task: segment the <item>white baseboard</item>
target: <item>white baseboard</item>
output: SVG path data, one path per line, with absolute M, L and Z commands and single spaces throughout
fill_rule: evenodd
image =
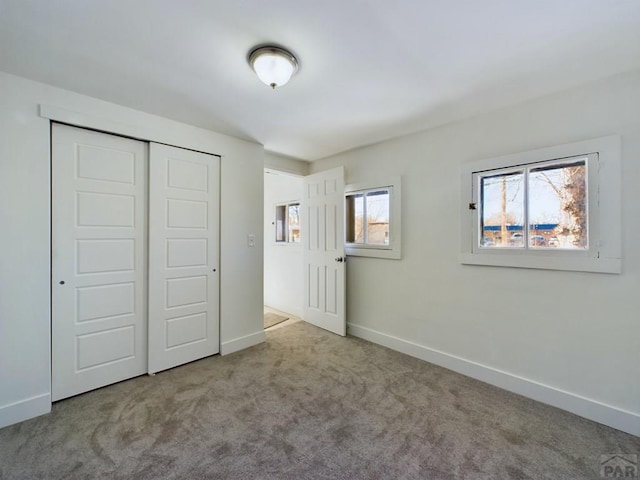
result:
M 51 412 L 51 395 L 48 393 L 0 407 L 0 428 L 4 427 L 26 420 Z
M 264 330 L 251 334 L 221 343 L 221 355 L 225 355 L 233 353 L 258 344 L 263 342 L 266 340 L 266 336 Z
M 588 419 L 640 437 L 640 415 L 627 411 L 587 398 L 521 377 L 478 363 L 361 326 L 348 322 L 348 334 L 355 336 L 451 370 L 501 388 L 570 412 Z

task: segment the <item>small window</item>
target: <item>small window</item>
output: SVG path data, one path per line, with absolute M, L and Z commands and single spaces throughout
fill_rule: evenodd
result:
M 367 184 L 350 185 L 346 187 L 345 201 L 345 246 L 347 255 L 376 257 L 383 258 L 400 258 L 400 179 L 398 178 L 393 181 L 383 185 Z
M 346 231 L 347 243 L 374 246 L 389 245 L 389 238 L 390 188 L 385 188 L 348 194 L 346 198 L 346 209 L 347 227 Z
M 588 167 L 590 155 L 568 159 L 537 163 L 520 168 L 476 173 L 475 178 L 478 183 L 480 206 L 479 216 L 480 224 L 478 247 L 489 249 L 504 248 L 527 249 L 551 249 L 589 250 L 588 191 Z M 595 163 L 597 157 L 591 154 L 591 162 Z
M 619 273 L 621 268 L 620 225 L 620 137 L 612 136 L 494 158 L 463 167 L 461 178 L 461 192 L 464 211 L 461 217 L 461 263 L 468 264 L 613 273 Z
M 293 202 L 285 204 L 276 205 L 275 218 L 275 228 L 276 226 L 275 239 L 276 243 L 300 243 L 300 202 Z

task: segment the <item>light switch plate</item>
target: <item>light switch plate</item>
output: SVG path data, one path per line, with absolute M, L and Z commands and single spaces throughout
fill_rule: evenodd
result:
M 255 247 L 255 243 L 256 237 L 254 234 L 249 234 L 248 237 L 248 246 L 251 247 Z

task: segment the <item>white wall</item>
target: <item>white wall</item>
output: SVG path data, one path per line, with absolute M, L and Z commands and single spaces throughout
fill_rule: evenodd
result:
M 310 163 L 305 161 L 284 156 L 272 152 L 264 151 L 264 165 L 265 169 L 302 176 L 309 175 Z
M 254 144 L 10 75 L 0 74 L 0 427 L 50 411 L 50 182 L 50 120 L 39 115 L 39 104 L 51 105 L 49 112 L 69 122 L 139 138 L 222 155 L 221 176 L 221 352 L 226 353 L 263 341 L 262 317 L 263 263 L 262 235 L 263 209 L 263 147 Z M 256 234 L 257 245 L 254 249 L 247 246 L 248 233 Z
M 264 207 L 264 301 L 267 306 L 301 317 L 303 304 L 303 253 L 301 244 L 275 244 L 275 205 L 287 202 L 302 200 L 303 190 L 303 178 L 286 174 L 281 174 L 265 172 L 264 177 L 265 192 Z
M 372 177 L 403 175 L 403 259 L 399 261 L 349 257 L 347 279 L 347 309 L 349 332 L 406 352 L 624 430 L 640 435 L 640 204 L 636 198 L 640 179 L 640 71 L 620 76 L 446 126 L 364 148 L 312 163 L 312 173 L 345 164 L 348 183 L 365 181 Z M 481 159 L 612 134 L 622 134 L 623 206 L 623 274 L 617 275 L 460 265 L 458 260 L 459 202 L 459 173 L 462 164 Z

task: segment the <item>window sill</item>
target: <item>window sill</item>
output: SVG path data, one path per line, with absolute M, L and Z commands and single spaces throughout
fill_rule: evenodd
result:
M 622 272 L 622 263 L 620 258 L 591 258 L 582 256 L 571 258 L 566 256 L 560 257 L 551 255 L 547 256 L 536 255 L 535 257 L 531 256 L 506 254 L 460 253 L 460 263 L 468 265 L 475 265 L 508 267 L 552 270 L 618 274 Z
M 401 252 L 399 249 L 391 247 L 380 248 L 372 246 L 355 246 L 345 245 L 345 252 L 347 256 L 354 256 L 369 257 L 387 259 L 401 259 Z

